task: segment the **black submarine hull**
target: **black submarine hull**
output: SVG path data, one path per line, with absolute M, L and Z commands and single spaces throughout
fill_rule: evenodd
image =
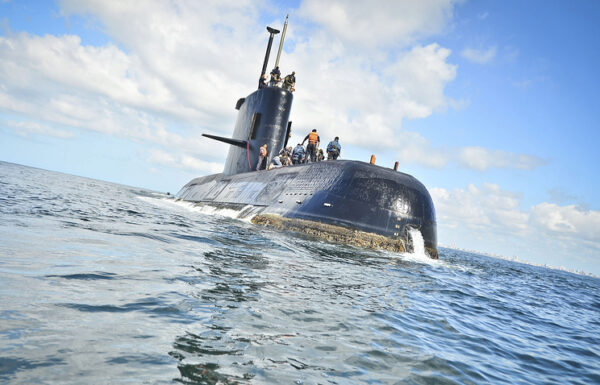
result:
M 245 98 L 240 98 L 235 105 L 238 112 L 232 138 L 221 137 L 211 134 L 202 134 L 207 137 L 230 145 L 223 173 L 196 178 L 184 186 L 175 198 L 205 205 L 240 209 L 240 217 L 250 217 L 254 223 L 292 231 L 300 231 L 327 239 L 362 246 L 399 251 L 410 251 L 413 229 L 420 230 L 426 250 L 431 257 L 437 258 L 437 241 L 435 211 L 431 198 L 426 188 L 413 176 L 368 163 L 346 160 L 327 161 L 290 166 L 266 171 L 256 171 L 260 146 L 267 145 L 268 152 L 266 163 L 286 147 L 291 136 L 292 124 L 290 117 L 296 78 L 290 78 L 293 84 L 284 87 L 266 86 L 265 75 L 273 37 L 278 31 L 267 26 L 270 35 L 259 83 L 259 88 Z M 283 43 L 282 37 L 278 58 Z
M 177 193 L 176 198 L 209 206 L 239 208 L 245 217 L 272 214 L 285 218 L 302 220 L 353 229 L 399 241 L 406 245 L 405 250 L 410 250 L 410 229 L 418 229 L 422 234 L 426 250 L 431 257 L 437 258 L 437 237 L 434 205 L 426 188 L 416 179 L 410 175 L 360 161 L 336 160 L 291 166 L 264 171 L 240 173 L 235 175 L 217 174 L 197 178 L 189 182 Z

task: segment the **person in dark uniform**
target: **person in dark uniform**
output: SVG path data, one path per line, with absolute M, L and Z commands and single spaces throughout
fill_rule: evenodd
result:
M 289 75 L 287 75 L 284 79 L 283 88 L 286 89 L 290 90 L 292 92 L 296 91 L 295 90 L 295 86 L 296 80 L 295 75 L 295 71 L 294 71 Z
M 259 88 L 262 88 L 267 86 L 267 76 L 265 73 L 260 79 Z
M 306 163 L 310 160 L 312 162 L 316 162 L 316 157 L 317 149 L 320 143 L 320 138 L 318 134 L 316 129 L 314 129 L 303 139 L 302 146 L 308 139 L 308 144 L 306 148 L 307 152 Z
M 271 74 L 271 79 L 269 85 L 272 86 L 278 86 L 281 81 L 281 73 L 278 66 L 271 71 L 270 76 Z

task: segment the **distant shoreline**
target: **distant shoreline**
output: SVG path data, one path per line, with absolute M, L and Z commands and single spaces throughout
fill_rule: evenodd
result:
M 453 246 L 444 245 L 440 244 L 438 247 L 477 254 L 493 258 L 498 259 L 514 262 L 526 265 L 544 268 L 571 273 L 573 274 L 600 279 L 600 276 L 593 273 L 587 272 L 582 270 L 570 269 L 562 266 L 558 267 L 552 266 L 545 264 L 540 264 L 523 260 L 518 259 L 518 256 L 510 257 L 488 253 L 476 250 L 466 249 L 461 248 Z

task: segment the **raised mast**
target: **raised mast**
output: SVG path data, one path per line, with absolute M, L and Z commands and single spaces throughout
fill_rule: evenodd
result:
M 263 65 L 261 74 L 259 80 L 259 88 L 260 88 L 262 81 L 263 78 L 266 73 L 266 69 L 268 64 L 269 57 L 272 44 L 274 35 L 279 33 L 280 31 L 270 27 L 267 27 L 267 29 L 270 34 L 270 35 L 267 48 Z
M 285 23 L 284 24 L 279 47 L 277 56 L 275 64 L 275 68 L 279 66 L 279 63 L 283 45 L 286 33 L 288 22 L 288 16 L 290 15 L 286 15 Z

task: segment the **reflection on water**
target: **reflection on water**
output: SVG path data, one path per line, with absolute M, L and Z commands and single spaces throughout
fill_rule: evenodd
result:
M 565 383 L 599 383 L 600 287 L 598 280 L 441 248 L 439 261 L 412 254 L 369 251 L 261 228 L 243 221 L 203 212 L 157 193 L 0 162 L 0 383 L 159 383 L 214 384 L 316 383 L 347 384 L 380 383 Z

